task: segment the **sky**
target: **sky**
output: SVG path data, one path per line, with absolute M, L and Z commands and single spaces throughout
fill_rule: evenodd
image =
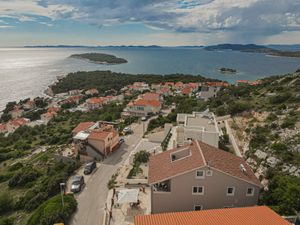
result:
M 0 46 L 49 45 L 156 45 L 168 46 L 189 45 L 209 45 L 223 43 L 287 44 L 300 44 L 300 0 L 0 0 Z

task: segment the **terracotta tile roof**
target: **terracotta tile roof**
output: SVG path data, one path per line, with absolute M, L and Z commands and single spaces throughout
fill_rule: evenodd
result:
M 49 107 L 47 110 L 47 112 L 58 112 L 62 109 L 59 107 Z
M 165 84 L 163 85 L 168 86 L 174 86 L 174 82 L 165 82 Z
M 86 93 L 95 94 L 99 93 L 97 92 L 99 91 L 95 88 L 94 88 L 87 90 Z
M 188 86 L 193 89 L 199 88 L 197 87 L 199 86 L 198 83 L 189 83 Z
M 229 84 L 225 82 L 207 82 L 207 85 L 211 86 L 220 87 L 225 87 L 229 86 Z
M 129 103 L 137 106 L 145 106 L 160 107 L 161 105 L 161 103 L 157 100 L 150 100 L 140 99 L 136 99 L 138 100 L 133 101 L 135 102 Z
M 183 85 L 183 82 L 178 82 L 174 85 L 177 87 L 183 87 L 184 83 Z
M 134 224 L 137 225 L 203 225 L 292 225 L 284 219 L 269 208 L 265 206 L 255 206 L 253 207 L 236 208 L 218 209 L 206 210 L 200 211 L 184 212 L 168 213 L 148 215 L 139 215 L 134 218 Z
M 190 87 L 186 87 L 182 89 L 182 94 L 186 95 L 190 95 L 188 94 L 192 93 L 192 89 Z
M 247 80 L 236 80 L 236 83 L 243 83 L 248 84 L 250 82 Z
M 255 184 L 259 186 L 261 186 L 260 182 L 259 181 L 256 177 L 250 166 L 246 163 L 244 159 L 240 157 L 238 157 L 228 152 L 221 150 L 202 142 L 199 142 L 199 145 L 206 161 L 210 166 L 225 173 L 229 174 L 233 176 L 247 181 Z M 247 172 L 242 172 L 241 168 L 240 167 L 241 163 L 245 168 Z
M 23 118 L 19 118 L 17 119 L 11 120 L 7 123 L 9 123 L 14 126 L 22 126 L 30 122 L 28 121 L 30 120 Z
M 90 98 L 85 101 L 89 104 L 103 104 L 104 103 L 104 99 L 102 98 L 92 97 L 94 98 Z
M 0 124 L 0 131 L 6 131 L 7 130 L 6 125 L 7 124 Z
M 160 94 L 156 93 L 147 92 L 147 93 L 141 95 L 141 98 L 145 100 L 159 100 L 160 96 Z
M 77 134 L 78 132 L 85 131 L 92 126 L 95 125 L 95 122 L 81 122 L 83 123 L 79 123 L 72 131 L 72 133 L 76 133 Z
M 172 149 L 150 157 L 149 166 L 149 177 L 148 179 L 150 184 L 165 180 L 166 179 L 195 169 L 201 167 L 205 165 L 205 163 L 203 159 L 195 142 L 190 145 L 179 148 Z M 185 149 L 189 149 L 193 157 L 187 157 L 183 159 L 176 161 L 171 162 L 171 153 L 173 153 Z
M 42 114 L 41 116 L 49 118 L 55 117 L 53 116 L 57 115 L 57 113 L 53 111 L 49 112 L 47 112 Z
M 213 168 L 237 178 L 250 182 L 258 186 L 261 186 L 260 182 L 255 176 L 252 170 L 243 159 L 232 154 L 219 149 L 199 141 L 193 141 L 191 145 L 187 145 L 183 147 L 170 150 L 164 152 L 151 157 L 150 156 L 149 169 L 149 183 L 151 184 L 159 182 L 181 174 L 183 174 L 203 166 L 208 165 Z M 171 162 L 171 154 L 184 148 L 189 148 L 191 151 L 191 155 L 180 160 Z M 241 163 L 245 168 L 247 172 L 243 172 L 240 167 Z
M 111 134 L 112 134 L 112 132 L 97 130 L 93 130 L 88 137 L 88 139 L 100 140 L 104 140 L 105 139 Z

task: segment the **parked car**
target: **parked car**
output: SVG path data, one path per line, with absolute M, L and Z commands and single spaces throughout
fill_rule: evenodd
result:
M 96 163 L 97 162 L 93 161 L 88 163 L 85 165 L 84 172 L 84 174 L 87 175 L 92 173 L 95 168 L 96 170 Z
M 80 192 L 82 190 L 84 183 L 84 177 L 82 176 L 74 176 L 72 182 L 71 188 L 71 192 L 76 193 Z
M 131 134 L 132 132 L 131 128 L 129 127 L 125 127 L 123 130 L 124 134 Z
M 147 121 L 148 118 L 146 117 L 141 117 L 141 121 Z
M 119 141 L 119 145 L 123 144 L 125 141 L 122 137 Z

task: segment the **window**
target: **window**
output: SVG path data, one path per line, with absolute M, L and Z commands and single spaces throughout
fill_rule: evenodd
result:
M 206 176 L 212 176 L 213 171 L 211 170 L 207 170 L 206 172 Z
M 194 208 L 195 211 L 199 211 L 203 209 L 203 206 L 201 205 L 195 205 Z
M 196 173 L 196 178 L 204 178 L 205 175 L 204 170 L 197 170 Z
M 234 196 L 235 188 L 233 187 L 228 187 L 227 190 L 227 196 Z
M 252 187 L 248 188 L 247 189 L 246 196 L 253 196 L 254 194 L 254 188 L 250 188 Z
M 203 195 L 204 193 L 204 187 L 202 186 L 194 186 L 193 188 L 193 192 L 191 193 L 198 195 Z

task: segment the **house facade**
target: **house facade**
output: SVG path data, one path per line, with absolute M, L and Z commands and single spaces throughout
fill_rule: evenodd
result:
M 228 208 L 252 206 L 257 205 L 261 185 L 251 169 L 243 159 L 232 154 L 216 148 L 199 141 L 194 141 L 188 145 L 161 153 L 151 157 L 149 164 L 149 183 L 151 186 L 151 213 L 157 213 L 201 210 L 205 209 Z
M 157 100 L 152 100 L 138 99 L 134 101 L 128 103 L 126 108 L 124 111 L 123 116 L 134 116 L 141 117 L 146 116 L 152 114 L 158 114 L 160 111 L 162 107 L 162 106 L 161 102 Z

